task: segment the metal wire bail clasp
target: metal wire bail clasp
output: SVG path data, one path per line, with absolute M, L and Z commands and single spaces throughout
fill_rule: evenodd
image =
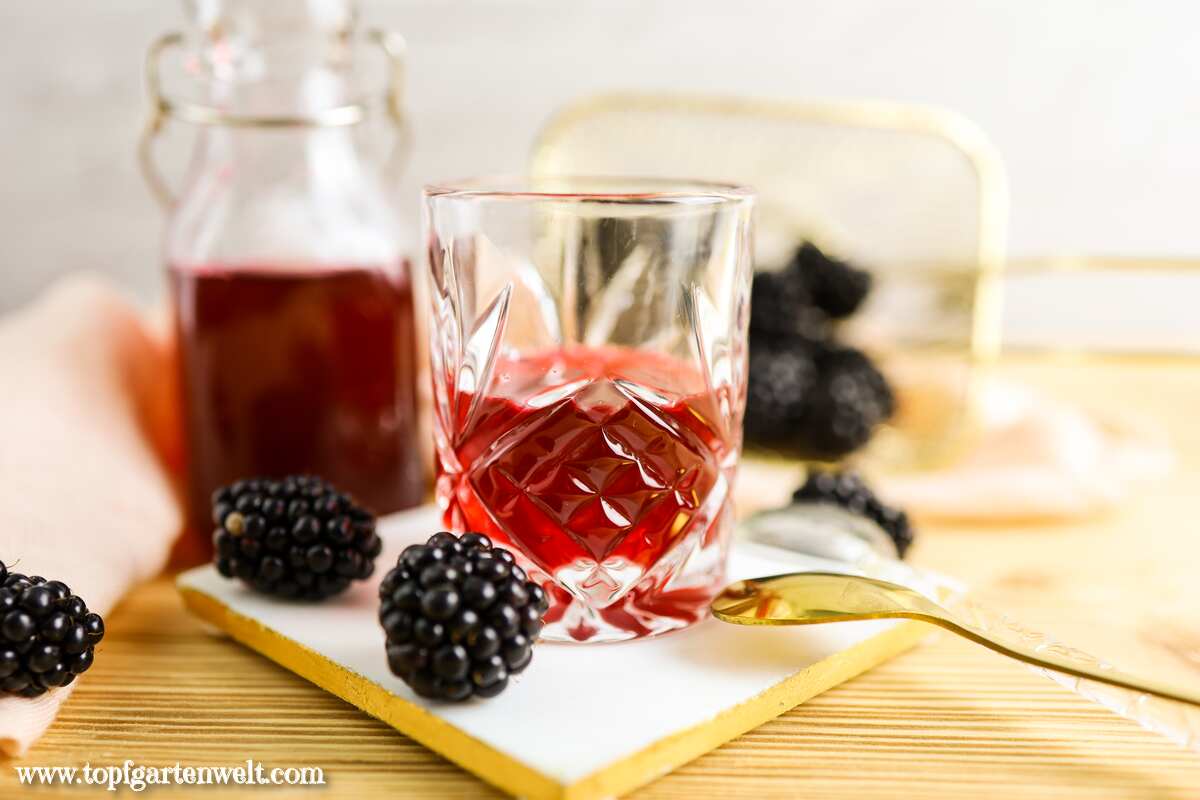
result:
M 144 79 L 149 105 L 148 115 L 138 144 L 138 159 L 143 176 L 154 196 L 163 207 L 170 208 L 177 199 L 156 165 L 153 144 L 168 119 L 198 125 L 220 125 L 249 128 L 347 127 L 359 124 L 367 118 L 373 104 L 362 102 L 332 107 L 308 114 L 282 115 L 251 115 L 234 113 L 214 106 L 172 99 L 163 92 L 160 74 L 160 62 L 163 52 L 186 43 L 183 32 L 175 31 L 160 36 L 149 46 L 144 63 Z M 392 143 L 386 150 L 385 168 L 398 163 L 410 145 L 410 129 L 404 111 L 404 102 L 406 42 L 399 33 L 371 28 L 366 33 L 367 40 L 381 47 L 388 64 L 388 81 L 385 96 L 384 111 L 393 124 Z

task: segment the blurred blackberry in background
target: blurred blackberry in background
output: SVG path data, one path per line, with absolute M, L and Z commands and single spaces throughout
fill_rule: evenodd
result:
M 817 379 L 804 403 L 804 409 L 797 432 L 797 440 L 807 454 L 821 459 L 835 459 L 854 451 L 866 444 L 877 427 L 891 416 L 895 409 L 894 396 L 884 377 L 865 354 L 851 347 L 835 347 L 818 353 L 816 361 Z
M 94 647 L 104 637 L 104 623 L 100 616 L 89 611 L 85 602 L 60 581 L 11 572 L 0 562 L 0 693 L 30 698 L 39 696 L 54 688 L 68 685 L 80 674 L 88 670 L 94 661 Z
M 818 379 L 817 369 L 814 359 L 816 347 L 799 336 L 779 339 L 756 341 L 750 349 L 747 404 L 745 416 L 745 434 L 754 441 L 783 441 L 792 437 L 803 419 L 807 400 Z
M 869 272 L 857 268 L 846 262 L 828 256 L 810 242 L 805 242 L 798 250 L 787 270 L 796 272 L 805 287 L 813 305 L 833 319 L 842 319 L 856 312 L 872 289 L 872 277 Z
M 321 600 L 346 590 L 354 580 L 364 580 L 374 572 L 374 562 L 383 545 L 375 530 L 375 517 L 325 481 L 311 476 L 293 476 L 278 480 L 259 479 L 239 481 L 215 491 L 213 498 L 215 561 L 218 572 L 228 578 L 236 578 L 259 592 L 295 599 Z
M 812 342 L 824 342 L 830 335 L 830 320 L 827 314 L 814 305 L 807 286 L 798 272 L 789 268 L 779 272 L 759 272 L 754 276 L 751 294 L 751 318 L 750 325 L 752 338 L 774 337 L 799 338 Z
M 814 244 L 804 243 L 784 269 L 755 275 L 751 301 L 749 374 L 745 432 L 750 442 L 808 457 L 828 460 L 842 457 L 865 445 L 878 426 L 895 413 L 895 398 L 885 378 L 863 352 L 836 342 L 835 323 L 860 309 L 873 284 L 870 273 L 825 255 Z
M 832 335 L 832 321 L 848 317 L 859 308 L 869 293 L 872 285 L 871 274 L 839 260 L 828 257 L 812 243 L 805 242 L 783 270 L 758 272 L 754 277 L 751 296 L 751 331 L 758 334 L 799 336 L 813 342 L 827 341 Z
M 907 513 L 902 510 L 884 504 L 856 473 L 846 471 L 840 472 L 813 471 L 809 474 L 805 482 L 793 495 L 793 502 L 828 502 L 871 519 L 887 533 L 895 545 L 899 557 L 903 558 L 914 540 L 914 534 Z

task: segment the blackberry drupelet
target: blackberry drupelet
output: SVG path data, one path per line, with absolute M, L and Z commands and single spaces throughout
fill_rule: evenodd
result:
M 237 482 L 217 490 L 213 496 L 215 565 L 222 576 L 238 579 L 259 592 L 293 599 L 322 600 L 346 590 L 353 581 L 366 579 L 374 572 L 374 562 L 383 545 L 375 530 L 375 517 L 328 483 L 314 476 L 292 476 L 279 480 L 257 479 Z
M 803 417 L 809 395 L 818 378 L 814 357 L 814 348 L 805 339 L 784 339 L 755 341 L 750 349 L 747 402 L 745 414 L 745 433 L 751 440 L 764 443 L 782 443 L 790 440 Z
M 533 644 L 543 627 L 542 616 L 550 604 L 543 589 L 528 579 L 507 550 L 494 546 L 485 535 L 469 532 L 460 538 L 444 531 L 434 534 L 425 544 L 408 546 L 380 585 L 379 621 L 387 635 L 386 653 L 390 670 L 422 697 L 451 701 L 494 697 L 506 688 L 510 676 L 519 673 L 531 662 Z
M 890 418 L 895 411 L 894 395 L 885 378 L 865 354 L 852 347 L 831 347 L 820 349 L 815 358 L 817 377 L 808 395 L 804 414 L 796 429 L 795 440 L 799 449 L 809 456 L 824 459 L 837 459 L 865 445 L 878 426 Z
M 805 242 L 797 251 L 788 269 L 796 273 L 815 307 L 833 319 L 842 319 L 851 315 L 860 307 L 872 288 L 872 274 L 848 263 L 828 256 L 810 242 Z
M 834 504 L 871 519 L 891 537 L 899 557 L 903 558 L 913 541 L 914 535 L 907 513 L 902 510 L 884 504 L 856 473 L 846 471 L 840 472 L 810 472 L 805 482 L 793 495 L 793 502 L 825 502 Z
M 60 581 L 48 581 L 42 577 L 11 572 L 0 562 L 0 693 L 30 698 L 39 696 L 54 688 L 68 685 L 79 675 L 91 668 L 94 658 L 94 647 L 104 637 L 104 623 L 100 616 L 89 611 L 85 602 Z

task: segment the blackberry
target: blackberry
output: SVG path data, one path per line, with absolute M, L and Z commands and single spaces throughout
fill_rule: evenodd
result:
M 810 242 L 805 242 L 797 251 L 787 270 L 796 274 L 814 306 L 832 319 L 842 319 L 851 315 L 860 307 L 872 288 L 872 275 L 848 263 L 828 256 Z
M 763 340 L 752 342 L 749 357 L 748 391 L 745 418 L 745 433 L 748 438 L 765 445 L 778 445 L 789 441 L 803 418 L 808 397 L 818 378 L 812 345 L 803 339 L 792 338 L 779 341 Z
M 894 395 L 885 378 L 866 355 L 854 348 L 812 343 L 799 337 L 751 341 L 747 401 L 744 430 L 749 441 L 807 457 L 828 460 L 840 458 L 863 446 L 871 437 L 878 426 L 895 413 Z
M 54 688 L 68 685 L 91 667 L 94 659 L 94 648 L 104 637 L 104 623 L 100 616 L 89 611 L 85 602 L 60 581 L 48 581 L 42 577 L 11 572 L 0 562 L 0 693 L 30 698 L 39 696 Z
M 816 471 L 809 473 L 805 483 L 793 494 L 793 502 L 802 503 L 820 502 L 831 503 L 872 520 L 889 535 L 895 545 L 898 556 L 903 558 L 913 541 L 914 533 L 906 512 L 884 504 L 857 474 L 849 471 L 835 472 Z
M 467 532 L 461 538 L 445 531 L 434 534 L 425 544 L 408 546 L 380 584 L 379 620 L 387 636 L 386 653 L 390 670 L 422 697 L 450 701 L 495 697 L 506 688 L 510 676 L 521 672 L 531 661 L 533 644 L 543 627 L 542 616 L 550 605 L 543 589 L 528 579 L 509 551 L 492 545 L 486 535 Z
M 367 579 L 374 571 L 374 560 L 382 550 L 373 515 L 326 482 L 314 476 L 292 476 L 277 480 L 259 479 L 239 481 L 217 490 L 213 495 L 212 518 L 217 527 L 214 536 L 216 569 L 226 578 L 236 578 L 259 592 L 293 599 L 322 600 L 346 590 L 353 581 Z
M 831 336 L 829 316 L 814 304 L 811 294 L 802 276 L 791 268 L 775 272 L 758 272 L 753 279 L 751 297 L 751 313 L 750 326 L 752 338 L 775 337 L 801 338 L 813 342 L 823 342 Z
M 878 426 L 891 417 L 895 410 L 895 399 L 889 384 L 869 358 L 859 350 L 849 347 L 821 348 L 815 359 L 817 378 L 809 392 L 803 416 L 798 425 L 795 436 L 798 447 L 809 456 L 824 459 L 837 459 L 865 445 Z
M 804 242 L 783 270 L 756 273 L 752 285 L 750 326 L 752 334 L 799 336 L 813 342 L 825 342 L 831 340 L 834 321 L 848 317 L 858 310 L 870 292 L 873 282 L 871 274 L 848 263 L 828 256 L 810 242 Z

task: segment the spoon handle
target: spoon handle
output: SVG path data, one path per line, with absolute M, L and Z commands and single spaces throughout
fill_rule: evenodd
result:
M 1200 751 L 1200 694 L 1132 677 L 1116 670 L 1109 664 L 1077 649 L 1068 646 L 969 600 L 961 600 L 939 624 L 996 651 L 1022 661 L 1061 685 L 1187 748 Z

